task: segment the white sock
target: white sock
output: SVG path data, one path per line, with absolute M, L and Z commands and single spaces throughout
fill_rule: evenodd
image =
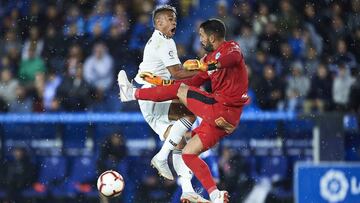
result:
M 192 179 L 187 179 L 189 178 L 179 176 L 178 179 L 179 182 L 181 186 L 183 194 L 185 192 L 195 192 L 192 185 L 191 180 Z
M 187 167 L 182 158 L 182 155 L 180 150 L 174 150 L 172 155 L 173 161 L 173 165 L 176 172 L 178 176 L 178 180 L 182 188 L 182 192 L 195 192 L 192 185 L 191 180 L 193 176 L 191 170 Z
M 164 143 L 161 149 L 157 155 L 157 156 L 159 160 L 163 160 L 167 159 L 168 155 L 170 151 L 175 149 L 175 148 L 181 140 L 185 133 L 191 128 L 192 124 L 191 122 L 184 118 L 179 118 L 181 119 L 177 120 L 171 128 L 169 134 Z
M 219 196 L 219 192 L 221 192 L 217 189 L 214 190 L 209 194 L 211 201 L 215 201 L 215 199 Z

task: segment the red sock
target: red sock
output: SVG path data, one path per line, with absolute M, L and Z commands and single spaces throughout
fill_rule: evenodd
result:
M 182 157 L 185 163 L 192 171 L 196 177 L 201 183 L 206 190 L 207 190 L 209 194 L 214 190 L 218 188 L 217 187 L 215 181 L 214 181 L 209 168 L 207 164 L 195 154 L 182 154 Z
M 175 99 L 177 99 L 177 93 L 180 86 L 180 83 L 176 84 L 175 84 L 167 86 L 160 86 L 149 88 L 137 89 L 135 92 L 135 98 L 139 100 L 149 100 L 157 102 L 165 101 Z

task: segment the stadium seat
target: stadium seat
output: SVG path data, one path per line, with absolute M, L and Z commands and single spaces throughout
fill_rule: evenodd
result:
M 259 176 L 262 177 L 266 177 L 270 178 L 273 182 L 281 181 L 282 180 L 288 176 L 288 161 L 287 157 L 283 156 L 272 156 L 268 157 L 267 156 L 263 157 L 259 157 Z
M 85 148 L 85 144 L 87 136 L 88 130 L 89 132 L 88 125 L 89 124 L 65 124 L 63 128 L 63 146 L 66 154 L 71 155 L 80 155 L 81 153 Z
M 97 196 L 98 192 L 95 186 L 97 177 L 96 172 L 96 161 L 95 157 L 85 156 L 80 156 L 74 158 L 70 171 L 69 181 L 68 179 L 67 187 L 69 194 L 86 194 L 90 196 Z
M 67 171 L 67 161 L 65 157 L 59 156 L 51 156 L 47 157 L 41 158 L 39 170 L 39 175 L 38 180 L 32 187 L 32 188 L 25 190 L 23 194 L 24 194 L 25 197 L 42 197 L 46 195 L 51 194 L 53 190 L 60 189 L 57 187 L 60 187 L 65 179 Z

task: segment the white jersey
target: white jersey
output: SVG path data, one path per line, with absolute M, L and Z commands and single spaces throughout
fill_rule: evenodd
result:
M 152 35 L 152 36 L 148 41 L 145 47 L 143 56 L 143 60 L 139 66 L 139 70 L 137 76 L 135 77 L 135 81 L 140 84 L 149 84 L 139 77 L 139 73 L 145 71 L 150 72 L 165 79 L 170 79 L 171 75 L 166 67 L 174 65 L 181 64 L 180 60 L 179 60 L 177 52 L 176 45 L 173 39 L 167 37 L 159 31 L 155 30 Z

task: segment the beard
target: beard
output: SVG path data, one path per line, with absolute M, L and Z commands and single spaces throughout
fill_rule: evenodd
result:
M 204 50 L 208 53 L 215 51 L 214 50 L 214 49 L 213 45 L 209 42 L 208 41 L 205 45 L 201 43 L 202 46 Z

